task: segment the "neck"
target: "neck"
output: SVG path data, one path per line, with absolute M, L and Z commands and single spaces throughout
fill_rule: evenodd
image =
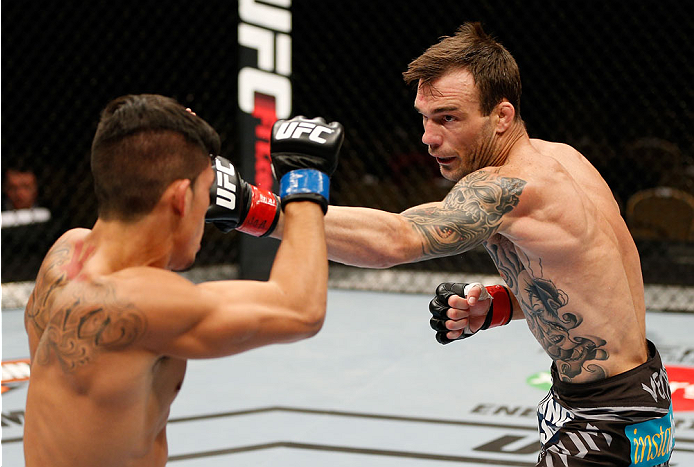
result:
M 506 162 L 512 150 L 523 137 L 527 138 L 527 133 L 524 125 L 522 121 L 518 121 L 513 123 L 511 127 L 494 143 L 494 150 L 490 153 L 493 154 L 487 166 L 501 166 Z
M 147 216 L 141 220 L 131 223 L 98 219 L 93 228 L 88 241 L 93 243 L 101 260 L 101 266 L 107 271 L 114 272 L 128 267 L 145 266 L 164 268 L 168 265 L 172 248 L 170 239 L 159 233 L 167 230 L 162 227 L 160 221 L 152 216 Z

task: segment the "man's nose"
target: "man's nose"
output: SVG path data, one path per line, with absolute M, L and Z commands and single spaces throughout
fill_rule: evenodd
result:
M 435 147 L 440 146 L 442 142 L 442 138 L 440 133 L 433 122 L 429 121 L 424 124 L 424 132 L 422 138 L 422 142 L 426 145 L 430 147 Z

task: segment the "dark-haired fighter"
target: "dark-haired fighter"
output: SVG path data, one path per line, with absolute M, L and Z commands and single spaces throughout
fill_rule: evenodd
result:
M 25 416 L 24 447 L 27 467 L 164 467 L 167 459 L 166 425 L 171 404 L 182 386 L 187 359 L 227 356 L 264 345 L 308 338 L 318 332 L 326 315 L 327 261 L 323 221 L 330 176 L 335 169 L 343 132 L 340 124 L 323 125 L 332 134 L 330 140 L 316 141 L 303 133 L 288 141 L 272 138 L 271 151 L 278 155 L 274 169 L 281 182 L 285 232 L 268 281 L 222 281 L 194 284 L 172 272 L 191 266 L 199 247 L 213 184 L 227 189 L 227 207 L 236 219 L 263 219 L 267 207 L 245 202 L 252 187 L 241 180 L 230 165 L 225 172 L 214 172 L 209 154 L 219 154 L 219 135 L 203 120 L 169 98 L 155 95 L 130 95 L 112 101 L 103 112 L 92 146 L 92 170 L 100 214 L 93 228 L 67 231 L 45 257 L 24 316 L 31 352 L 31 372 Z M 270 203 L 277 199 L 267 194 Z

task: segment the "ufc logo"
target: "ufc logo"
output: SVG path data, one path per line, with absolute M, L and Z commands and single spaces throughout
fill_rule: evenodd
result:
M 240 47 L 252 50 L 256 63 L 243 67 L 238 73 L 238 100 L 240 109 L 247 114 L 253 114 L 256 106 L 255 101 L 257 93 L 274 97 L 275 120 L 285 118 L 291 114 L 292 102 L 292 86 L 290 78 L 292 71 L 292 14 L 290 10 L 291 0 L 239 0 L 239 15 L 241 19 L 238 29 L 238 39 Z
M 236 185 L 232 180 L 236 180 L 235 168 L 230 164 L 227 168 L 219 158 L 215 158 L 215 163 L 217 179 L 216 184 L 216 197 L 215 204 L 226 208 L 233 211 L 236 207 L 236 194 L 237 189 Z
M 333 129 L 323 126 L 307 122 L 283 122 L 275 135 L 275 140 L 289 139 L 287 138 L 301 139 L 303 134 L 309 134 L 308 139 L 322 145 L 328 141 L 320 136 L 323 133 L 334 133 Z

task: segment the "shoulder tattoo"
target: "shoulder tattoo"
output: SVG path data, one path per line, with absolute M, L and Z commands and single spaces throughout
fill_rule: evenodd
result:
M 54 309 L 43 336 L 37 352 L 37 363 L 47 364 L 57 358 L 64 371 L 71 371 L 94 360 L 100 352 L 107 350 L 120 350 L 128 347 L 144 334 L 148 325 L 144 313 L 132 304 L 119 298 L 113 286 L 107 285 L 90 286 L 89 291 L 78 291 L 64 305 Z
M 66 241 L 59 241 L 50 249 L 45 258 L 36 279 L 34 289 L 31 294 L 25 310 L 25 327 L 31 327 L 37 334 L 40 337 L 44 331 L 48 322 L 49 312 L 49 308 L 56 291 L 60 290 L 67 282 L 67 277 L 63 270 L 64 266 L 69 263 L 72 250 L 70 243 Z
M 35 362 L 39 364 L 49 364 L 55 357 L 65 371 L 70 371 L 93 360 L 100 350 L 124 348 L 136 341 L 147 330 L 145 314 L 133 305 L 121 299 L 112 285 L 94 285 L 75 287 L 68 297 L 62 291 L 81 267 L 82 244 L 62 240 L 53 246 L 44 260 L 25 311 L 25 327 L 35 332 L 39 341 Z
M 422 251 L 424 259 L 457 254 L 474 248 L 496 233 L 501 223 L 502 217 L 517 206 L 522 192 L 526 184 L 524 180 L 517 178 L 502 177 L 485 171 L 479 171 L 466 176 L 457 183 L 442 202 L 442 206 L 425 206 L 412 208 L 402 213 L 411 223 L 413 228 L 423 237 Z

